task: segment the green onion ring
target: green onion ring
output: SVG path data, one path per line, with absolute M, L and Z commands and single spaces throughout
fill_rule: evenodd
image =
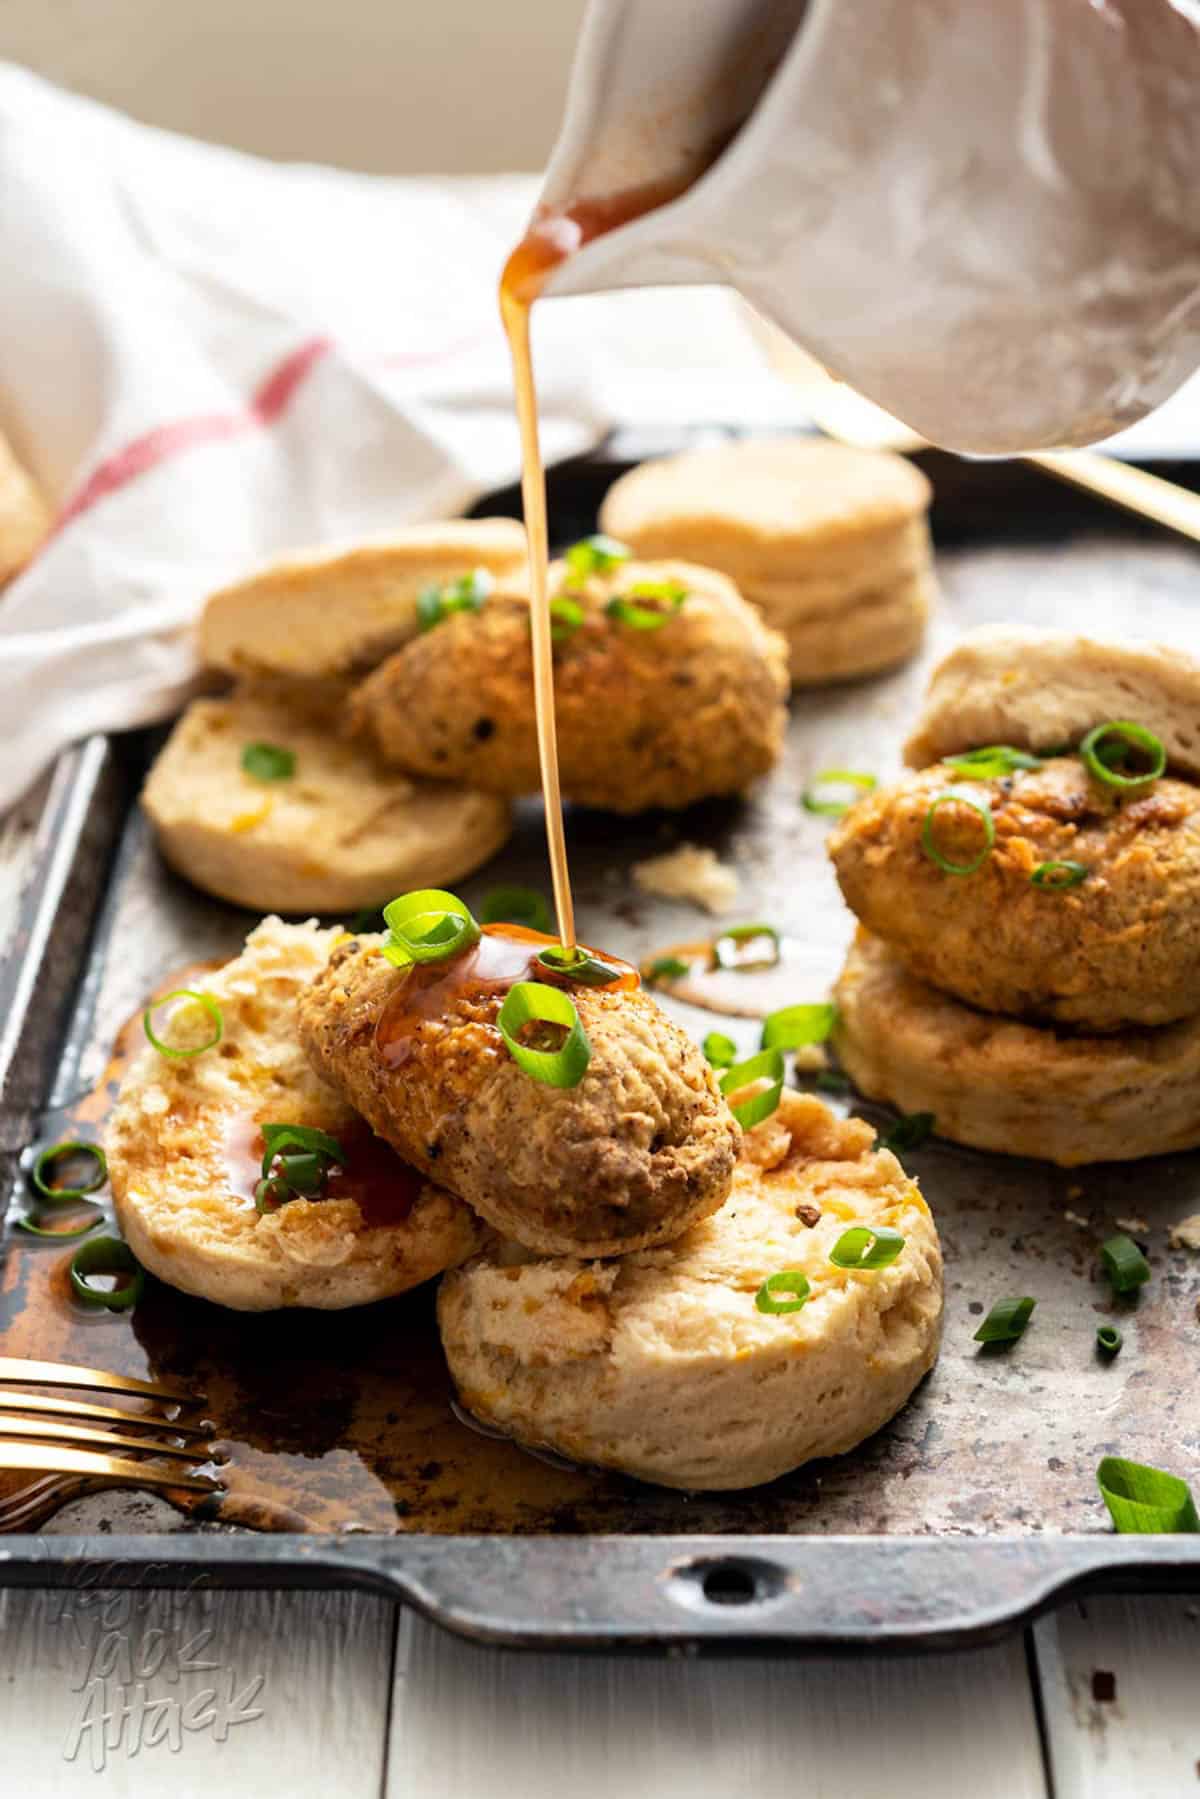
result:
M 261 1168 L 264 1177 L 270 1176 L 274 1160 L 290 1151 L 314 1154 L 340 1167 L 346 1166 L 347 1155 L 337 1139 L 319 1129 L 286 1123 L 265 1123 L 259 1126 L 265 1147 Z
M 1186 1534 L 1200 1532 L 1200 1522 L 1190 1489 L 1185 1481 L 1171 1473 L 1117 1457 L 1108 1456 L 1101 1461 L 1097 1470 L 1097 1483 L 1118 1534 Z
M 850 1090 L 851 1084 L 848 1076 L 839 1069 L 828 1069 L 818 1071 L 813 1079 L 817 1089 L 837 1094 L 844 1094 Z
M 551 637 L 553 644 L 566 644 L 583 625 L 585 617 L 583 606 L 571 596 L 559 594 L 550 601 Z
M 419 591 L 417 602 L 417 619 L 420 632 L 427 632 L 453 613 L 463 611 L 478 612 L 494 586 L 494 578 L 487 569 L 480 567 L 444 585 L 429 583 Z
M 1034 1297 L 1005 1297 L 995 1302 L 987 1316 L 974 1334 L 974 1341 L 984 1344 L 1015 1342 L 1023 1335 L 1036 1304 Z
M 714 939 L 712 946 L 712 967 L 738 971 L 753 970 L 777 966 L 781 959 L 781 934 L 771 925 L 764 923 L 754 923 L 729 928 Z M 751 942 L 759 938 L 766 939 L 770 946 L 769 953 L 757 957 L 739 958 L 736 949 L 737 944 Z
M 731 1067 L 737 1062 L 737 1046 L 734 1040 L 726 1034 L 714 1031 L 707 1034 L 702 1043 L 702 1053 L 712 1067 L 723 1069 Z
M 312 1151 L 291 1151 L 276 1155 L 273 1167 L 274 1177 L 282 1180 L 293 1192 L 302 1197 L 314 1198 L 320 1195 L 324 1186 L 329 1164 L 327 1159 Z
M 866 794 L 877 786 L 876 776 L 867 773 L 849 770 L 829 769 L 816 773 L 801 795 L 802 806 L 811 814 L 834 817 L 843 815 L 854 802 L 854 798 L 843 800 L 823 799 L 817 790 L 824 787 L 848 786 Z
M 458 897 L 441 889 L 413 890 L 384 906 L 384 919 L 391 933 L 391 941 L 383 947 L 384 956 L 399 968 L 414 963 L 432 963 L 449 959 L 474 945 L 480 938 L 480 928 L 467 907 Z
M 641 631 L 658 630 L 683 607 L 689 591 L 681 582 L 667 580 L 662 582 L 646 581 L 635 583 L 624 594 L 611 597 L 604 608 L 607 616 L 616 622 Z
M 783 1051 L 824 1043 L 830 1036 L 836 1021 L 836 1007 L 831 1003 L 809 1003 L 784 1007 L 768 1015 L 763 1022 L 761 1044 L 762 1049 L 778 1048 Z
M 1033 885 L 1042 889 L 1059 892 L 1068 890 L 1082 884 L 1088 877 L 1090 870 L 1085 864 L 1071 860 L 1051 860 L 1039 864 L 1034 870 L 1030 878 Z
M 546 948 L 539 953 L 536 960 L 547 972 L 579 984 L 591 987 L 611 985 L 620 978 L 620 971 L 577 946 L 568 950 L 559 945 Z
M 261 1179 L 255 1186 L 254 1199 L 256 1210 L 262 1215 L 267 1215 L 277 1211 L 296 1195 L 283 1177 L 272 1176 Z
M 105 1152 L 100 1146 L 86 1141 L 69 1140 L 42 1149 L 34 1160 L 29 1177 L 32 1185 L 38 1193 L 51 1202 L 63 1202 L 83 1199 L 104 1186 L 108 1178 L 108 1170 Z M 53 1186 L 46 1178 L 47 1172 L 56 1161 L 80 1155 L 93 1158 L 95 1165 L 94 1177 L 82 1186 L 70 1188 Z
M 852 1226 L 841 1234 L 831 1250 L 829 1258 L 834 1265 L 847 1270 L 877 1270 L 888 1266 L 898 1258 L 904 1248 L 905 1236 L 889 1226 Z
M 204 1053 L 219 1044 L 223 1036 L 224 1022 L 221 1008 L 211 995 L 197 990 L 177 990 L 147 1006 L 143 1015 L 144 1030 L 149 1041 L 158 1052 L 170 1059 L 186 1059 Z M 179 1048 L 168 1045 L 156 1035 L 153 1024 L 154 1014 L 175 1000 L 186 1000 L 194 1002 L 200 1006 L 212 1022 L 213 1034 L 203 1044 L 190 1048 Z
M 551 931 L 552 923 L 549 907 L 542 893 L 532 888 L 516 885 L 503 885 L 490 890 L 484 897 L 480 906 L 479 919 L 480 924 L 511 923 L 546 934 Z
M 95 1228 L 103 1219 L 103 1213 L 98 1206 L 88 1206 L 92 1215 L 83 1222 L 70 1228 L 60 1230 L 39 1225 L 31 1215 L 14 1220 L 15 1227 L 35 1237 L 48 1240 L 59 1239 L 65 1241 L 75 1240 L 85 1235 Z
M 945 765 L 953 769 L 962 779 L 980 781 L 1000 778 L 1022 770 L 1031 770 L 1040 767 L 1046 758 L 1019 749 L 1010 745 L 999 744 L 980 747 L 960 755 L 945 758 Z
M 691 964 L 675 956 L 662 956 L 649 963 L 646 973 L 649 980 L 674 980 L 686 976 L 690 971 Z
M 587 580 L 591 575 L 609 572 L 630 558 L 632 553 L 628 546 L 605 534 L 597 533 L 578 541 L 567 548 L 565 555 L 567 574 L 574 580 Z
M 768 1048 L 729 1069 L 720 1076 L 719 1085 L 723 1094 L 728 1097 L 761 1080 L 769 1083 L 764 1089 L 739 1104 L 731 1104 L 732 1115 L 744 1130 L 749 1130 L 772 1114 L 780 1104 L 785 1070 L 782 1052 L 775 1048 Z
M 243 747 L 240 763 L 243 772 L 255 779 L 265 782 L 290 779 L 295 774 L 296 762 L 295 752 L 284 747 L 263 742 L 252 742 Z
M 925 855 L 946 873 L 956 876 L 970 876 L 979 870 L 991 853 L 995 840 L 995 826 L 988 801 L 947 790 L 937 796 L 929 806 L 922 828 L 921 842 Z M 968 806 L 978 814 L 984 825 L 984 843 L 978 855 L 971 862 L 962 864 L 952 862 L 938 849 L 934 836 L 934 825 L 938 809 L 949 803 Z
M 929 1138 L 936 1126 L 936 1115 L 929 1112 L 919 1112 L 902 1116 L 888 1133 L 877 1141 L 876 1149 L 885 1149 L 899 1155 L 917 1148 Z
M 141 1297 L 145 1283 L 144 1272 L 126 1243 L 112 1236 L 90 1238 L 75 1251 L 70 1264 L 70 1279 L 75 1294 L 85 1305 L 112 1310 L 131 1309 Z M 133 1278 L 122 1287 L 110 1292 L 90 1286 L 88 1275 L 130 1273 Z
M 769 1276 L 764 1280 L 755 1297 L 756 1310 L 766 1314 L 784 1314 L 797 1312 L 806 1304 L 811 1295 L 811 1287 L 806 1275 L 800 1270 L 783 1270 Z M 774 1295 L 778 1290 L 788 1293 L 793 1296 L 786 1300 L 775 1300 Z
M 1120 1350 L 1123 1344 L 1123 1334 L 1117 1326 L 1110 1324 L 1105 1324 L 1098 1327 L 1096 1334 L 1097 1350 L 1108 1358 L 1114 1357 Z
M 1164 745 L 1158 737 L 1144 727 L 1132 721 L 1119 720 L 1105 723 L 1091 730 L 1081 743 L 1079 753 L 1090 773 L 1101 783 L 1125 792 L 1141 790 L 1154 782 L 1165 772 L 1167 759 Z M 1150 758 L 1151 768 L 1137 775 L 1124 775 L 1106 759 L 1105 744 L 1108 739 L 1114 740 L 1109 755 L 1120 756 L 1120 746 L 1141 751 Z
M 1137 1245 L 1127 1234 L 1117 1234 L 1105 1241 L 1100 1247 L 1100 1257 L 1115 1294 L 1124 1295 L 1134 1292 L 1151 1278 L 1151 1269 L 1144 1255 Z
M 585 1076 L 591 1057 L 590 1045 L 572 998 L 560 989 L 536 982 L 517 982 L 509 991 L 497 1017 L 497 1025 L 511 1055 L 522 1071 L 543 1084 L 563 1089 L 576 1087 Z M 562 1026 L 566 1031 L 565 1039 L 558 1049 L 550 1051 L 532 1049 L 519 1042 L 521 1030 L 532 1022 L 544 1022 Z

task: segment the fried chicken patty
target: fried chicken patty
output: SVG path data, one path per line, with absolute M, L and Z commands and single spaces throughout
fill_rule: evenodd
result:
M 571 990 L 592 1053 L 587 1072 L 576 1087 L 561 1090 L 533 1080 L 513 1060 L 495 1023 L 503 994 L 449 981 L 436 1009 L 412 1016 L 400 1059 L 389 1059 L 380 1040 L 380 1022 L 413 971 L 394 968 L 380 953 L 378 939 L 352 938 L 342 945 L 300 999 L 301 1038 L 313 1064 L 412 1165 L 436 1178 L 507 1235 L 541 1253 L 607 1256 L 670 1240 L 719 1208 L 729 1193 L 741 1134 L 699 1049 L 640 991 Z
M 950 765 L 936 764 L 866 797 L 847 813 L 830 837 L 829 850 L 845 900 L 866 927 L 893 948 L 916 976 L 980 1009 L 1106 1033 L 1130 1025 L 1160 1025 L 1200 1012 L 1200 788 L 1173 778 L 1162 778 L 1143 793 L 1124 797 L 1092 778 L 1078 757 L 1059 757 L 1031 770 L 984 782 L 965 782 Z M 948 789 L 989 805 L 995 833 L 993 848 L 972 875 L 947 874 L 928 853 L 922 841 L 931 804 Z M 968 865 L 984 846 L 983 821 L 967 805 L 945 805 L 935 814 L 934 843 L 948 860 Z M 1063 890 L 1037 885 L 1031 877 L 1040 864 L 1054 861 L 1080 863 L 1088 872 L 1079 884 Z
M 725 576 L 683 562 L 627 563 L 609 573 L 569 584 L 562 563 L 551 566 L 551 593 L 582 609 L 580 623 L 557 621 L 554 663 L 558 747 L 563 792 L 578 803 L 629 813 L 656 807 L 680 808 L 708 796 L 741 791 L 775 764 L 782 750 L 788 684 L 784 641 L 766 627 Z M 385 759 L 408 772 L 458 780 L 507 796 L 536 791 L 539 783 L 528 601 L 520 595 L 496 594 L 477 612 L 457 612 L 404 647 L 368 678 L 352 700 L 351 727 L 369 737 Z M 608 614 L 606 604 L 645 584 L 658 588 L 659 596 L 631 600 L 662 620 L 647 629 Z M 676 609 L 672 595 L 687 593 Z

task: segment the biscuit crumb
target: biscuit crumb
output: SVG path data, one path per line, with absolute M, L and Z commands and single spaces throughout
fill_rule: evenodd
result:
M 1131 1235 L 1148 1231 L 1150 1227 L 1147 1221 L 1136 1215 L 1125 1217 L 1119 1217 L 1115 1221 L 1119 1229 Z
M 714 915 L 728 913 L 738 901 L 739 883 L 735 870 L 720 861 L 711 849 L 684 843 L 669 853 L 634 864 L 632 871 L 635 885 L 644 892 L 664 898 L 685 900 Z
M 1173 1248 L 1184 1248 L 1192 1250 L 1200 1250 L 1200 1213 L 1196 1213 L 1176 1222 L 1171 1228 L 1169 1236 L 1169 1245 Z
M 1090 1220 L 1069 1209 L 1065 1209 L 1063 1213 L 1064 1219 L 1068 1222 L 1075 1225 L 1080 1228 L 1090 1228 Z

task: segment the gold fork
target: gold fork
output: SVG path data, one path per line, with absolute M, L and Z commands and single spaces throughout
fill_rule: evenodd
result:
M 0 1356 L 0 1471 L 54 1474 L 107 1484 L 165 1488 L 210 1493 L 222 1490 L 215 1476 L 198 1471 L 208 1459 L 207 1431 L 204 1425 L 186 1423 L 177 1414 L 180 1408 L 200 1404 L 203 1396 L 164 1382 L 151 1382 L 80 1366 Z M 138 1410 L 23 1390 L 27 1386 L 65 1388 L 167 1403 L 173 1412 Z M 166 1466 L 162 1463 L 190 1464 L 190 1468 Z M 0 1512 L 0 1531 L 7 1525 Z

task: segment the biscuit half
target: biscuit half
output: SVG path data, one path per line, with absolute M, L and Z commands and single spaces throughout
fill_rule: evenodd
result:
M 1062 630 L 1002 626 L 986 627 L 968 635 L 934 670 L 921 714 L 905 746 L 905 761 L 922 768 L 953 754 L 996 742 L 1040 752 L 1077 743 L 1092 727 L 1110 720 L 1133 720 L 1162 738 L 1170 766 L 1200 779 L 1200 661 L 1176 648 L 1135 641 L 1109 642 Z
M 141 800 L 166 861 L 194 884 L 221 898 L 260 912 L 333 913 L 377 906 L 411 888 L 448 885 L 485 863 L 506 841 L 512 824 L 508 802 L 496 794 L 408 777 L 383 767 L 367 748 L 343 740 L 281 698 L 243 690 L 226 697 L 193 701 L 176 724 L 149 775 Z M 242 752 L 251 744 L 269 744 L 294 754 L 294 773 L 285 779 L 259 780 L 242 769 Z
M 1062 1166 L 1137 1159 L 1200 1146 L 1200 1019 L 1098 1036 L 1070 1034 L 980 1012 L 914 978 L 891 949 L 860 927 L 834 991 L 838 1014 L 833 1040 L 842 1065 L 864 1095 L 910 1112 L 933 1112 L 938 1136 L 979 1149 L 1049 1161 Z
M 346 1146 L 363 1144 L 363 1122 L 311 1069 L 300 1047 L 293 1011 L 298 994 L 324 964 L 339 932 L 269 919 L 252 932 L 241 956 L 198 983 L 221 1007 L 224 1029 L 219 1045 L 187 1059 L 167 1059 L 148 1043 L 135 1057 L 122 1083 L 106 1143 L 116 1215 L 122 1232 L 138 1260 L 158 1278 L 189 1293 L 236 1310 L 257 1311 L 286 1307 L 343 1308 L 400 1294 L 471 1255 L 483 1241 L 483 1229 L 465 1204 L 410 1171 L 384 1147 L 368 1144 L 372 1174 L 369 1203 L 351 1196 L 292 1200 L 274 1213 L 259 1215 L 253 1200 L 262 1122 L 286 1122 L 320 1129 Z M 196 1006 L 198 1041 L 212 1028 Z
M 793 682 L 801 686 L 870 673 L 905 659 L 921 642 L 935 588 L 927 514 L 931 491 L 925 476 L 903 457 L 806 437 L 741 442 L 643 464 L 613 484 L 600 512 L 603 529 L 646 557 L 679 556 L 723 571 L 788 641 Z
M 417 633 L 417 596 L 427 584 L 444 584 L 482 567 L 497 579 L 521 585 L 526 579 L 527 562 L 524 529 L 511 519 L 456 520 L 409 526 L 385 538 L 278 559 L 208 598 L 199 625 L 200 654 L 204 664 L 233 674 L 301 677 L 305 681 L 342 677 L 369 669 Z
M 774 1479 L 813 1458 L 846 1452 L 897 1413 L 937 1357 L 942 1307 L 941 1255 L 936 1230 L 921 1192 L 889 1152 L 873 1150 L 874 1132 L 860 1121 L 837 1119 L 816 1099 L 788 1091 L 775 1115 L 748 1136 L 725 1208 L 671 1244 L 608 1262 L 531 1258 L 511 1244 L 498 1245 L 443 1280 L 438 1307 L 443 1344 L 461 1399 L 471 1413 L 532 1446 L 553 1449 L 581 1463 L 617 1469 L 655 1483 L 683 1489 L 739 1489 Z M 829 1252 L 846 1228 L 859 1223 L 892 1226 L 906 1238 L 899 1259 L 877 1272 L 846 1272 L 830 1262 Z M 767 1314 L 756 1309 L 755 1297 L 767 1276 L 788 1269 L 806 1274 L 812 1295 L 796 1313 Z

